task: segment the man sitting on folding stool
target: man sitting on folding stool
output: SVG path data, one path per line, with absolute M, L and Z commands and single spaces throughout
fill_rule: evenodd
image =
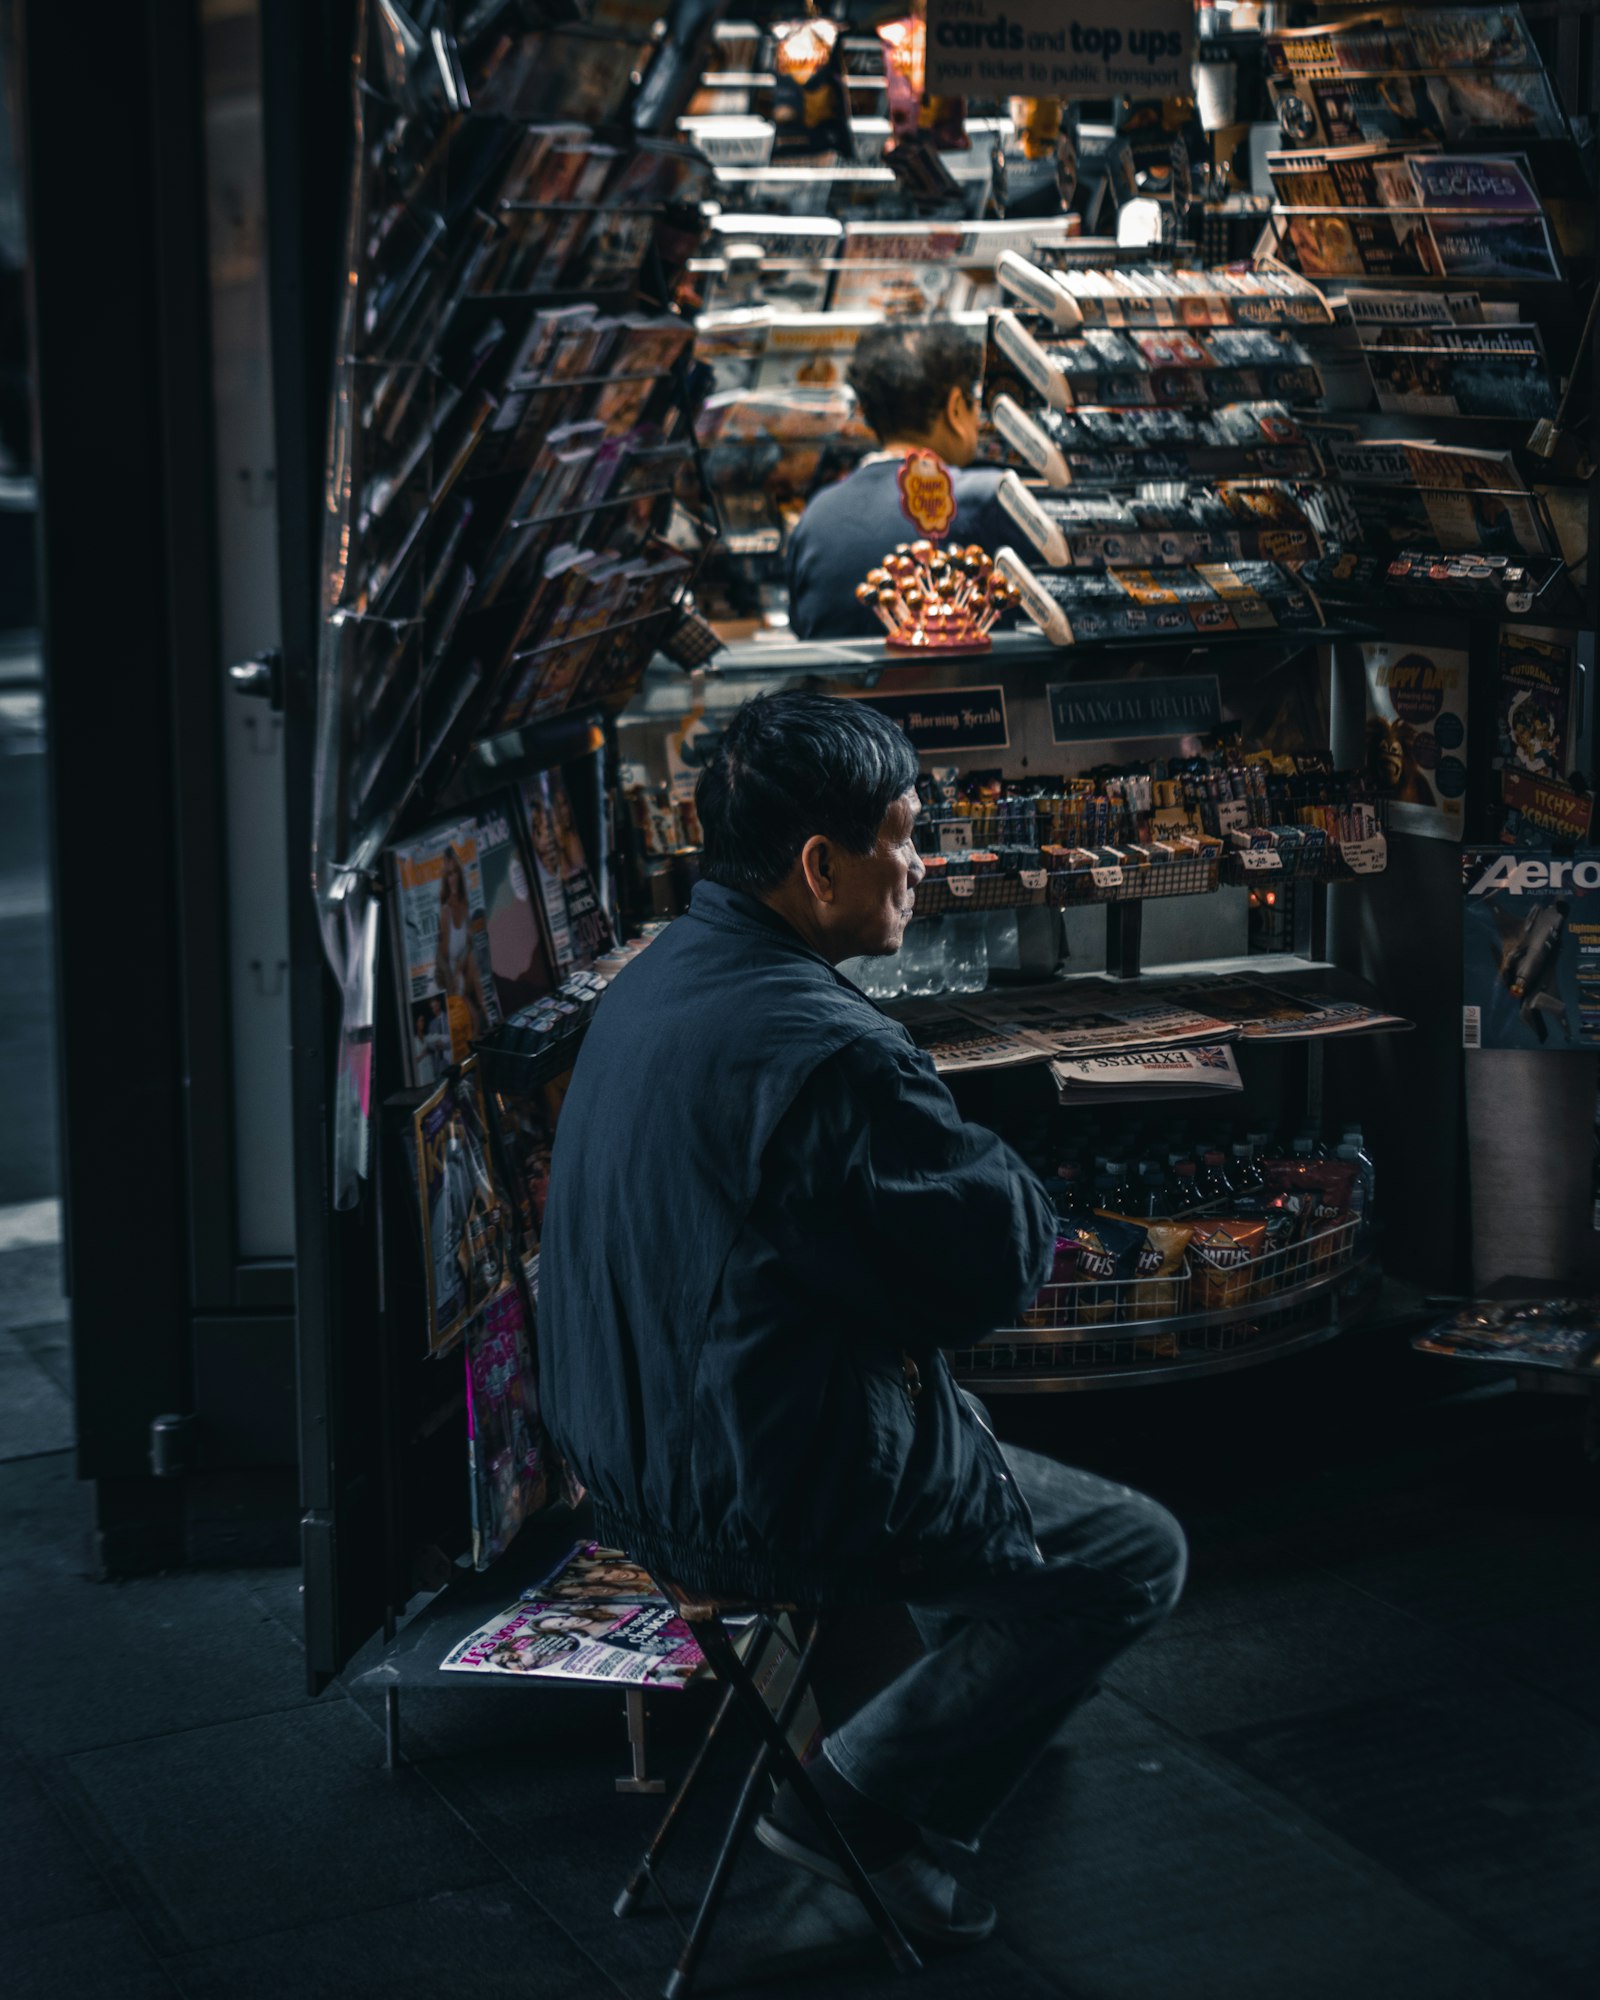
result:
M 924 872 L 915 844 L 917 754 L 898 728 L 861 702 L 791 692 L 754 699 L 734 716 L 697 789 L 705 858 L 689 911 L 621 973 L 597 1010 L 562 1108 L 542 1245 L 538 1342 L 544 1422 L 594 1498 L 596 1533 L 681 1589 L 819 1608 L 898 1602 L 910 1607 L 925 1654 L 825 1737 L 807 1772 L 892 1914 L 918 1940 L 972 1943 L 992 1931 L 996 1911 L 950 1875 L 925 1835 L 969 1847 L 1063 1720 L 1123 1651 L 1168 1615 L 1186 1568 L 1183 1534 L 1165 1509 L 1132 1490 L 998 1442 L 940 1354 L 1014 1320 L 1049 1276 L 1057 1223 L 1044 1186 L 996 1135 L 967 1121 L 911 1036 L 835 969 L 847 959 L 898 952 Z M 787 1786 L 756 1829 L 767 1847 L 836 1882 L 838 1866 Z

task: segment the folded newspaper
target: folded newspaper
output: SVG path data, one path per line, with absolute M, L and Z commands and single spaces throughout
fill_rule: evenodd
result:
M 952 1001 L 924 999 L 897 1003 L 892 1010 L 918 1046 L 942 1072 L 1013 1067 L 1044 1062 L 1048 1056 L 1033 1037 L 1015 1026 L 981 1021 Z
M 943 1073 L 1050 1063 L 1056 1065 L 1115 1055 L 1154 1054 L 1198 1047 L 1214 1049 L 1236 1040 L 1292 1040 L 1411 1027 L 1406 1019 L 1326 994 L 1290 994 L 1248 977 L 1143 983 L 1131 986 L 1097 978 L 1041 987 L 895 1003 L 891 1010 Z M 1237 1087 L 1220 1080 L 1221 1065 L 1195 1064 L 1191 1084 Z M 1109 1072 L 1098 1080 L 1110 1084 L 1116 1079 Z
M 1050 1066 L 1061 1104 L 1080 1104 L 1195 1096 L 1203 1093 L 1240 1091 L 1243 1085 L 1231 1047 L 1224 1044 L 1201 1044 L 1186 1047 L 1115 1053 L 1079 1059 L 1053 1061 Z
M 1241 1040 L 1303 1040 L 1343 1034 L 1409 1029 L 1413 1024 L 1404 1018 L 1325 993 L 1285 991 L 1251 978 L 1217 985 L 1196 984 L 1186 990 L 1186 997 L 1195 1004 L 1208 1004 L 1236 1022 Z
M 1237 1025 L 1197 996 L 1128 991 L 1098 980 L 1055 989 L 994 992 L 955 1003 L 961 1013 L 994 1033 L 1015 1033 L 1034 1046 L 1036 1057 L 1070 1059 L 1122 1051 L 1149 1050 L 1223 1041 L 1237 1034 Z

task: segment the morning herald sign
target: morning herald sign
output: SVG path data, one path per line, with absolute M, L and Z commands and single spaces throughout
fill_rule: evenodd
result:
M 988 96 L 1014 94 L 1074 99 L 1116 97 L 1171 97 L 1192 91 L 1194 0 L 927 0 L 927 89 L 942 95 Z

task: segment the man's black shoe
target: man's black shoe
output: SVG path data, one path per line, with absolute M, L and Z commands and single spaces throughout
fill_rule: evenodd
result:
M 988 1937 L 997 1923 L 996 1908 L 958 1883 L 919 1838 L 899 1857 L 867 1871 L 871 1883 L 902 1929 L 916 1940 L 953 1947 L 974 1944 Z M 772 1853 L 847 1890 L 851 1886 L 843 1870 L 823 1845 L 808 1815 L 803 1833 L 796 1822 L 803 1809 L 785 1785 L 771 1813 L 756 1820 L 755 1835 Z

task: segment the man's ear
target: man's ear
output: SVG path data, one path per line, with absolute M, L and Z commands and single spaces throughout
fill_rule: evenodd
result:
M 817 901 L 830 904 L 834 901 L 836 886 L 831 845 L 823 835 L 813 835 L 806 841 L 799 858 L 801 870 L 808 888 Z
M 959 433 L 963 406 L 967 400 L 966 393 L 959 384 L 951 387 L 948 393 L 944 410 L 945 421 L 952 431 Z

